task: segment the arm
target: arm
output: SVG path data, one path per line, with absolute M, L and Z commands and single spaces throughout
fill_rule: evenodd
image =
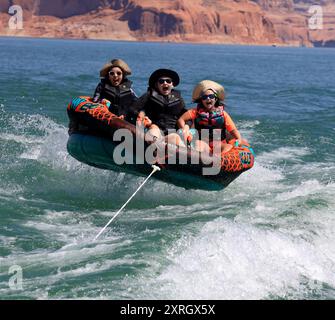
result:
M 240 133 L 236 127 L 236 126 L 232 119 L 227 112 L 224 112 L 225 121 L 226 127 L 226 129 L 230 134 L 233 138 L 237 140 L 238 144 L 241 144 L 242 142 L 242 137 Z
M 141 111 L 143 111 L 144 113 L 145 106 L 147 102 L 148 98 L 147 94 L 143 94 L 141 97 L 133 101 L 133 102 L 129 108 L 129 112 L 135 116 L 135 118 L 138 116 Z
M 136 94 L 132 88 L 130 88 L 130 98 L 128 104 L 127 102 L 127 106 L 123 106 L 122 111 L 123 114 L 118 117 L 129 122 L 134 123 L 136 118 L 132 109 L 132 107 L 138 100 L 138 98 Z
M 189 111 L 190 110 L 186 109 L 185 103 L 183 98 L 181 96 L 181 100 L 180 103 L 182 108 L 180 112 L 179 117 L 180 117 L 185 114 L 185 113 Z M 187 119 L 189 120 L 185 120 L 185 124 L 188 125 L 189 129 L 191 127 L 193 123 L 193 119 Z
M 229 132 L 232 136 L 234 138 L 238 140 L 241 140 L 242 139 L 241 135 L 237 129 L 235 129 Z
M 132 97 L 132 101 L 134 102 L 138 100 L 138 97 L 133 89 L 131 87 L 130 91 L 131 90 Z
M 102 98 L 102 94 L 104 87 L 103 83 L 101 81 L 96 88 L 93 96 L 92 101 L 95 103 L 99 102 Z
M 194 119 L 194 109 L 184 112 L 183 115 L 178 119 L 177 124 L 177 126 L 182 129 L 183 134 L 185 142 L 189 142 L 192 140 L 192 136 L 189 131 L 190 127 L 189 126 L 186 122 L 187 122 Z
M 177 121 L 177 126 L 182 129 L 186 128 L 185 127 L 189 129 L 189 125 L 185 123 L 190 120 L 193 120 L 193 117 L 192 110 L 187 110 L 189 111 L 184 112 L 181 116 Z
M 138 98 L 136 96 L 136 101 L 135 99 L 133 103 L 129 109 L 129 111 L 132 116 L 137 121 L 138 125 L 148 127 L 152 124 L 152 121 L 148 118 L 150 117 L 145 116 L 145 107 L 148 100 L 148 95 L 147 93 Z

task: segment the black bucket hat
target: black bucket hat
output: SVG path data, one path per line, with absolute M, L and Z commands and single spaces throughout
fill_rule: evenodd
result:
M 179 75 L 174 71 L 169 69 L 158 69 L 152 73 L 149 79 L 149 87 L 151 88 L 155 88 L 155 84 L 158 80 L 160 78 L 165 76 L 171 78 L 173 83 L 174 87 L 178 86 L 178 85 L 180 81 Z

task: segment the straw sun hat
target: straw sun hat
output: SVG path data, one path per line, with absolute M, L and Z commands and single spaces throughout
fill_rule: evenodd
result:
M 125 76 L 127 75 L 131 75 L 131 70 L 127 63 L 121 59 L 114 59 L 107 63 L 106 63 L 100 71 L 100 77 L 102 77 L 102 78 L 106 77 L 109 71 L 114 67 L 119 67 L 123 72 Z
M 225 96 L 224 91 L 224 87 L 218 83 L 210 80 L 204 80 L 200 82 L 199 82 L 193 90 L 192 99 L 194 102 L 199 100 L 200 99 L 202 94 L 207 90 L 211 90 L 215 93 L 217 94 L 219 100 L 223 101 Z

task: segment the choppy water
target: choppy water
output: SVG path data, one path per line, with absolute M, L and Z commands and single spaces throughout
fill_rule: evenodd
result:
M 0 299 L 18 298 L 39 299 L 89 298 L 102 299 L 335 299 L 335 78 L 335 49 L 286 48 L 84 41 L 41 40 L 0 38 Z M 135 90 L 139 95 L 145 91 L 148 77 L 158 67 L 169 67 L 179 71 L 182 80 L 180 87 L 186 100 L 190 102 L 192 88 L 197 81 L 207 78 L 223 83 L 226 89 L 229 111 L 242 133 L 251 143 L 257 155 L 255 167 L 235 180 L 225 191 L 209 192 L 185 190 L 152 179 L 97 242 L 91 241 L 100 229 L 136 189 L 144 179 L 93 168 L 78 162 L 69 156 L 66 151 L 67 127 L 66 105 L 73 96 L 92 94 L 98 81 L 98 69 L 111 57 L 122 57 L 132 66 Z M 23 279 L 22 288 L 9 286 L 10 271 L 13 266 L 21 266 Z

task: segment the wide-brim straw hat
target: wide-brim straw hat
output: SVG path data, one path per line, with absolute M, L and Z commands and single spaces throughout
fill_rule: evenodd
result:
M 203 80 L 196 85 L 193 91 L 192 98 L 194 102 L 199 100 L 200 99 L 202 94 L 207 90 L 212 90 L 217 95 L 219 100 L 222 101 L 225 99 L 224 87 L 218 83 L 211 80 Z
M 100 77 L 106 77 L 109 71 L 114 67 L 118 67 L 122 70 L 124 75 L 131 75 L 131 70 L 127 63 L 121 59 L 114 59 L 107 63 L 106 63 L 100 71 Z
M 158 80 L 159 78 L 163 77 L 167 77 L 171 78 L 173 83 L 174 87 L 178 86 L 178 85 L 180 81 L 179 75 L 174 71 L 169 69 L 158 69 L 152 73 L 149 79 L 149 87 L 154 88 L 155 88 L 155 84 Z

